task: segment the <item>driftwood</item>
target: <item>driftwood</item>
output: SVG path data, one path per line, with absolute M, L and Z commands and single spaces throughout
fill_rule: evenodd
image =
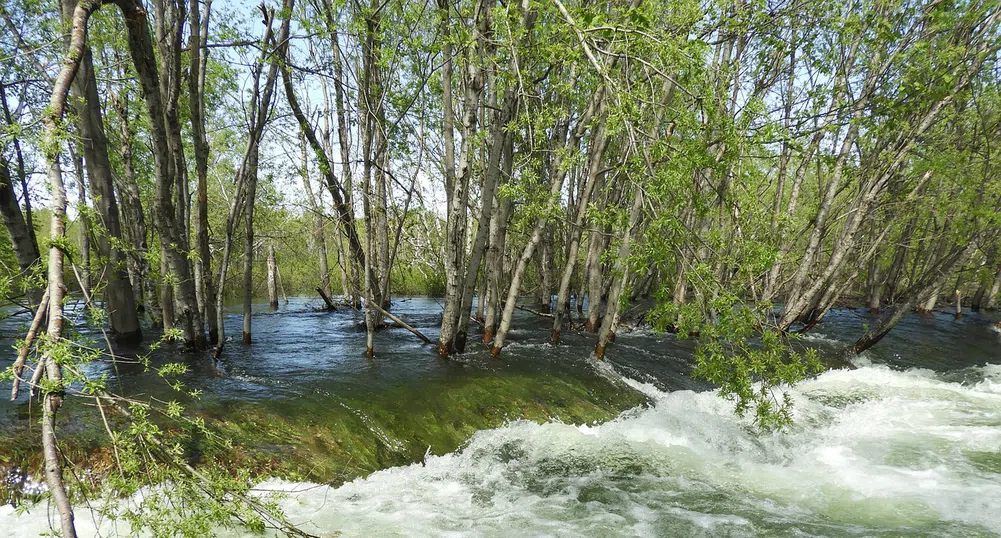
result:
M 326 304 L 327 311 L 337 311 L 336 307 L 332 301 L 320 287 L 314 288 L 319 294 Z

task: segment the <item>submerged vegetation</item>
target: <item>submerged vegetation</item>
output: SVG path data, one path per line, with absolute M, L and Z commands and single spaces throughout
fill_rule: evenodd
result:
M 238 4 L 175 0 L 9 0 L 1 6 L 0 67 L 0 209 L 7 234 L 0 248 L 0 290 L 29 326 L 3 379 L 12 383 L 11 399 L 36 398 L 41 407 L 41 467 L 64 537 L 75 536 L 73 505 L 80 502 L 70 444 L 96 444 L 107 453 L 105 484 L 111 497 L 143 496 L 143 509 L 120 513 L 132 531 L 196 536 L 230 524 L 302 535 L 270 499 L 251 494 L 255 472 L 298 473 L 311 461 L 325 481 L 417 460 L 420 450 L 451 451 L 475 431 L 513 418 L 599 420 L 642 400 L 622 395 L 600 403 L 578 383 L 497 377 L 429 395 L 386 395 L 385 414 L 369 418 L 406 447 L 375 447 L 353 436 L 356 418 L 336 410 L 325 416 L 204 417 L 197 390 L 182 382 L 196 364 L 210 364 L 240 345 L 255 346 L 253 297 L 266 295 L 273 310 L 289 295 L 318 292 L 328 307 L 362 311 L 369 359 L 377 356 L 375 333 L 393 324 L 433 342 L 394 310 L 402 295 L 425 294 L 443 298 L 434 343 L 443 360 L 457 360 L 482 344 L 503 361 L 519 307 L 551 324 L 549 343 L 560 346 L 570 331 L 592 334 L 594 360 L 613 356 L 619 327 L 640 322 L 693 342 L 696 376 L 714 385 L 758 431 L 780 430 L 793 422 L 790 386 L 823 370 L 820 356 L 795 344 L 796 335 L 813 331 L 838 304 L 865 306 L 875 320 L 833 359 L 841 364 L 878 343 L 907 314 L 950 301 L 954 312 L 995 308 L 1001 292 L 1001 178 L 995 140 L 1001 129 L 998 65 L 1001 11 L 996 0 L 897 0 L 848 3 L 722 0 L 640 1 L 602 3 L 471 0 L 341 2 L 329 0 L 264 2 L 251 14 Z M 88 376 L 87 364 L 135 362 L 174 391 L 161 399 L 115 393 L 106 376 Z M 244 438 L 269 439 L 276 428 L 329 458 L 244 459 L 231 443 Z M 226 299 L 243 300 L 242 345 L 226 334 Z M 120 350 L 140 345 L 171 346 L 176 360 L 156 362 Z M 103 336 L 93 343 L 75 333 L 75 303 Z M 66 417 L 90 416 L 80 436 L 60 436 Z M 456 424 L 437 423 L 436 405 L 454 410 Z M 398 422 L 404 410 L 420 428 Z

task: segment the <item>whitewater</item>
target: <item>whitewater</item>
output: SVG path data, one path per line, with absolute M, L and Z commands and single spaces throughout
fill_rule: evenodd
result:
M 609 536 L 661 537 L 672 536 L 937 536 L 956 537 L 1001 536 L 1001 365 L 989 365 L 942 373 L 919 369 L 901 370 L 863 363 L 858 369 L 829 371 L 790 390 L 795 402 L 795 424 L 785 433 L 761 435 L 733 414 L 733 406 L 712 392 L 662 391 L 651 384 L 625 380 L 651 398 L 652 404 L 629 411 L 608 423 L 587 425 L 519 421 L 475 434 L 463 449 L 408 466 L 387 469 L 337 487 L 272 480 L 258 485 L 258 492 L 287 491 L 281 503 L 290 520 L 311 533 L 349 537 L 376 536 L 546 537 Z M 26 537 L 47 533 L 56 522 L 54 512 L 44 502 L 20 516 L 10 507 L 0 508 L 0 537 Z M 79 509 L 76 524 L 81 536 L 115 536 L 117 529 Z M 229 530 L 221 535 L 241 536 Z

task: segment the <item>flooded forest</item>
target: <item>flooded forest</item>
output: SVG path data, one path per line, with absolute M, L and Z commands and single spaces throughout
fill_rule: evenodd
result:
M 0 0 L 0 343 L 0 536 L 652 536 L 1001 536 L 1001 208 L 1001 4 L 996 0 L 763 0 L 551 0 L 263 0 Z

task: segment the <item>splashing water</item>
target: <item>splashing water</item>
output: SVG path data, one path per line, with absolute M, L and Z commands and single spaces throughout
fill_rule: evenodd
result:
M 795 387 L 796 423 L 789 433 L 756 435 L 713 392 L 662 392 L 647 383 L 629 382 L 653 398 L 653 406 L 631 410 L 613 421 L 595 426 L 520 421 L 476 434 L 464 449 L 410 466 L 387 469 L 336 488 L 312 484 L 272 481 L 261 484 L 258 489 L 288 491 L 283 505 L 291 520 L 318 534 L 340 532 L 347 536 L 994 536 L 1001 534 L 1001 366 L 963 369 L 961 383 L 926 370 L 895 371 L 886 367 L 867 365 L 853 371 L 831 371 Z M 18 518 L 7 508 L 0 510 L 0 521 L 8 536 L 34 536 L 48 528 L 43 505 Z M 82 535 L 92 535 L 96 526 L 80 513 Z

